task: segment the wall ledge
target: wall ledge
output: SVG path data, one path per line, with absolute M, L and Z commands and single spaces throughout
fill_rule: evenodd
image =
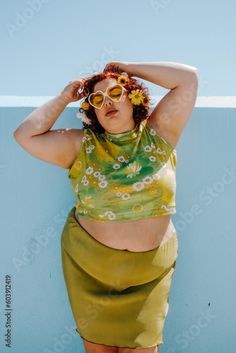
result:
M 56 96 L 0 96 L 0 107 L 38 107 Z M 236 96 L 198 96 L 194 107 L 210 107 L 214 108 L 218 107 L 227 108 L 231 108 L 236 107 Z M 164 96 L 155 96 L 151 95 L 151 107 L 161 100 Z M 74 107 L 78 108 L 80 104 L 80 101 L 71 103 L 66 106 L 69 107 Z

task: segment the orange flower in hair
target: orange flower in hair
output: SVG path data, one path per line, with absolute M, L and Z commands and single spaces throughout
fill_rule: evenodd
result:
M 123 74 L 118 77 L 117 82 L 123 86 L 125 86 L 128 82 L 128 77 L 125 75 Z
M 83 110 L 88 110 L 89 108 L 89 103 L 85 101 L 83 101 L 82 105 L 81 103 L 81 108 L 85 109 Z

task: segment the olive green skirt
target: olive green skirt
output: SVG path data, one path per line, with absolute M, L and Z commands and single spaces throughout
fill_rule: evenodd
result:
M 74 215 L 75 207 L 73 207 L 69 213 L 61 235 L 62 267 L 70 305 L 76 325 L 75 329 L 81 337 L 91 342 L 110 346 L 134 348 L 145 348 L 163 344 L 163 329 L 169 306 L 169 296 L 173 273 L 175 269 L 178 252 L 178 241 L 175 228 L 172 235 L 158 247 L 148 251 L 138 252 L 116 249 L 103 244 L 91 236 L 79 223 Z

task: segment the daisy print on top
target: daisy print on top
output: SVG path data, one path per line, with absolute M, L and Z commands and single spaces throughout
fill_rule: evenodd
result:
M 135 126 L 132 130 L 117 134 L 105 132 L 101 133 L 95 133 L 90 128 L 85 129 L 79 152 L 76 159 L 68 172 L 68 176 L 71 181 L 73 190 L 77 198 L 75 204 L 76 214 L 86 218 L 104 222 L 117 221 L 125 221 L 176 213 L 175 197 L 176 193 L 176 167 L 177 157 L 176 150 L 149 125 L 148 118 Z

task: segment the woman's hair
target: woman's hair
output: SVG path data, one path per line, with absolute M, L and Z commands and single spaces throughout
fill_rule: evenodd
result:
M 84 82 L 84 89 L 87 90 L 88 94 L 84 100 L 84 102 L 88 103 L 89 108 L 85 111 L 82 107 L 78 110 L 85 115 L 85 119 L 82 118 L 82 123 L 84 128 L 89 128 L 95 132 L 104 133 L 105 129 L 101 125 L 98 120 L 95 112 L 95 108 L 89 104 L 88 99 L 89 94 L 91 94 L 96 83 L 104 79 L 109 78 L 113 78 L 118 79 L 118 77 L 122 75 L 122 71 L 126 75 L 127 79 L 126 84 L 122 84 L 126 89 L 128 94 L 133 90 L 137 89 L 141 90 L 144 97 L 143 104 L 142 103 L 138 105 L 133 105 L 133 118 L 135 122 L 135 125 L 143 120 L 147 118 L 150 104 L 149 90 L 147 86 L 145 86 L 143 82 L 140 82 L 127 73 L 123 71 L 118 68 L 113 68 L 112 71 L 99 73 L 94 75 Z

